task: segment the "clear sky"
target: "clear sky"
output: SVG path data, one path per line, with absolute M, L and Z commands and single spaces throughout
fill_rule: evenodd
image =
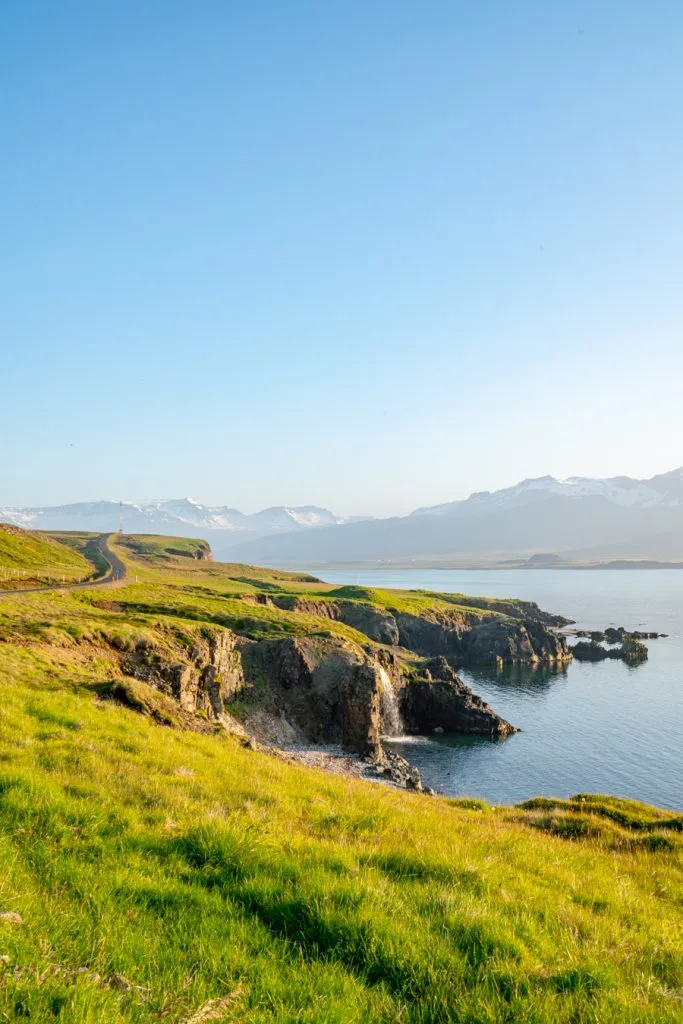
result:
M 0 6 L 0 368 L 0 504 L 45 504 L 99 498 L 193 497 L 250 511 L 272 504 L 323 503 L 339 513 L 396 514 L 540 475 L 651 475 L 683 464 L 683 5 L 677 0 L 470 0 L 116 0 L 5 0 Z

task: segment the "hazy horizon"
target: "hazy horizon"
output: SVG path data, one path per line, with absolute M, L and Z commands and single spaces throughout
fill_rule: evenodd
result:
M 13 508 L 42 507 L 108 501 L 145 505 L 160 502 L 178 501 L 187 499 L 207 507 L 224 507 L 234 509 L 246 515 L 252 515 L 271 508 L 299 508 L 308 506 L 326 509 L 343 518 L 366 516 L 380 518 L 408 515 L 427 503 L 419 501 L 404 510 L 381 513 L 373 513 L 358 509 L 342 510 L 311 499 L 294 502 L 271 501 L 258 507 L 241 507 L 229 499 L 207 500 L 201 495 L 191 495 L 178 492 L 164 495 L 138 495 L 128 496 L 102 495 L 71 498 L 63 502 L 40 502 L 12 503 L 2 500 L 4 496 L 0 492 L 0 507 Z M 447 497 L 442 501 L 430 502 L 430 506 L 464 500 L 477 493 L 500 491 L 524 482 L 552 477 L 559 482 L 575 479 L 611 479 L 626 478 L 642 481 L 648 480 L 660 473 L 643 477 L 628 473 L 617 473 L 608 478 L 589 477 L 585 474 L 571 474 L 561 477 L 556 474 L 548 473 L 533 477 L 526 477 L 492 488 L 476 488 L 467 492 Z M 673 466 L 661 471 L 665 474 L 673 472 L 683 467 Z
M 0 175 L 5 210 L 0 248 L 0 330 L 5 352 L 0 420 L 0 502 L 15 506 L 159 494 L 254 511 L 275 504 L 319 504 L 340 514 L 397 515 L 543 475 L 646 478 L 680 465 L 683 296 L 679 281 L 683 254 L 683 141 L 683 7 L 669 0 L 615 5 L 448 4 L 396 2 L 321 4 L 168 3 L 52 6 L 28 0 L 0 10 L 4 152 Z

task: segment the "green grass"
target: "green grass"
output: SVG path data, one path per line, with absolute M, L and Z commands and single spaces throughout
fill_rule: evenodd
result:
M 51 531 L 47 532 L 39 532 L 39 535 L 45 537 L 69 548 L 81 554 L 91 565 L 91 571 L 94 570 L 96 577 L 104 575 L 109 570 L 109 564 L 102 554 L 97 544 L 99 535 L 90 532 L 68 531 Z
M 680 834 L 663 820 L 656 833 L 668 842 L 659 848 L 621 847 L 604 833 L 570 838 L 537 829 L 536 810 L 492 809 L 480 801 L 429 799 L 314 772 L 247 749 L 226 737 L 183 733 L 101 699 L 99 685 L 112 665 L 65 652 L 0 644 L 3 691 L 0 722 L 0 911 L 20 913 L 23 925 L 0 925 L 0 1020 L 184 1022 L 213 1001 L 226 1000 L 223 1019 L 233 1021 L 383 1022 L 510 1021 L 680 1021 L 683 968 L 680 933 L 683 894 Z M 642 807 L 644 820 L 659 815 Z
M 253 603 L 260 583 L 320 592 L 320 584 L 284 579 L 248 568 L 218 566 L 181 556 L 128 550 L 129 569 L 140 580 L 109 590 L 12 596 L 0 602 L 0 911 L 21 915 L 21 925 L 0 919 L 0 1021 L 58 1021 L 62 1024 L 199 1024 L 203 1021 L 304 1024 L 596 1024 L 664 1024 L 683 1021 L 683 817 L 603 795 L 580 794 L 567 801 L 540 798 L 517 808 L 490 807 L 481 800 L 430 798 L 310 770 L 240 744 L 225 734 L 182 731 L 172 701 L 121 674 L 114 651 L 143 639 L 169 646 L 222 617 L 260 635 L 341 624 Z
M 46 535 L 0 524 L 0 589 L 13 589 L 64 582 L 72 582 L 88 578 L 94 573 L 93 563 L 87 557 L 70 547 L 57 542 Z

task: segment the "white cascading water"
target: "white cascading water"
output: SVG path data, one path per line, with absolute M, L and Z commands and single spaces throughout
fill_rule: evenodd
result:
M 392 681 L 386 669 L 379 666 L 379 678 L 381 686 L 380 708 L 382 724 L 382 733 L 386 736 L 400 736 L 403 732 L 403 726 L 397 696 Z

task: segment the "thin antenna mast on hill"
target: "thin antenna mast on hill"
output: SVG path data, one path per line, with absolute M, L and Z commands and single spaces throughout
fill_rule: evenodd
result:
M 118 526 L 118 532 L 121 533 L 123 532 L 123 525 L 122 527 L 123 519 L 123 503 L 121 500 L 119 503 Z

